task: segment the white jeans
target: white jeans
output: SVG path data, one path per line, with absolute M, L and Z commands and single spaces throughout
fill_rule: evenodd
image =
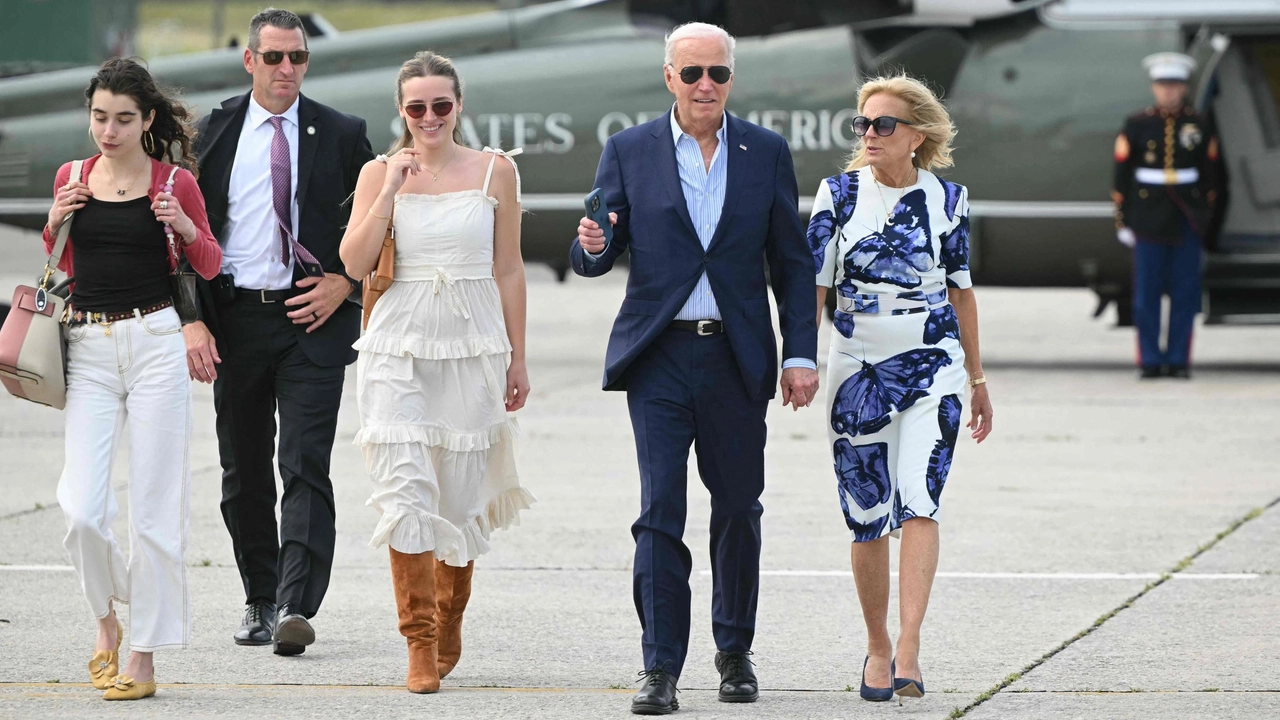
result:
M 135 652 L 188 646 L 191 611 L 184 561 L 188 523 L 189 449 L 192 421 L 190 389 L 184 341 L 177 313 L 171 308 L 103 326 L 94 323 L 65 328 L 68 345 L 65 464 L 57 495 L 69 528 L 64 542 L 93 613 L 100 620 L 111 611 L 112 601 L 130 603 L 130 646 Z M 128 486 L 131 552 L 127 562 L 110 528 L 118 510 L 111 482 L 111 469 L 122 428 L 129 427 L 130 479 Z

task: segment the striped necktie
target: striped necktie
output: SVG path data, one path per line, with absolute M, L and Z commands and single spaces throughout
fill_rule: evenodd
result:
M 280 233 L 280 260 L 285 266 L 289 266 L 291 254 L 297 257 L 307 275 L 323 276 L 323 271 L 317 259 L 299 243 L 293 235 L 291 205 L 292 192 L 291 161 L 289 145 L 283 129 L 283 116 L 272 116 L 269 120 L 274 129 L 270 153 L 273 205 Z

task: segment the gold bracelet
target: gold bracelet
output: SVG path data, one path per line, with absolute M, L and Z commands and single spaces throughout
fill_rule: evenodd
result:
M 985 384 L 987 380 L 984 375 L 969 379 L 968 384 L 971 389 L 979 385 Z
M 368 211 L 370 215 L 376 218 L 384 220 L 391 220 L 391 215 L 386 216 L 382 216 L 377 214 L 373 212 L 372 207 Z

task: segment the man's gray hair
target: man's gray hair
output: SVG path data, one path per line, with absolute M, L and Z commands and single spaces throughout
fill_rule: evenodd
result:
M 257 51 L 260 45 L 260 32 L 264 25 L 286 30 L 298 29 L 302 31 L 305 49 L 307 45 L 307 35 L 303 22 L 299 16 L 287 10 L 270 7 L 255 14 L 250 22 L 248 46 L 251 50 Z
M 737 44 L 735 38 L 722 28 L 716 25 L 699 22 L 691 22 L 678 26 L 666 35 L 664 64 L 674 64 L 674 48 L 676 43 L 682 40 L 697 38 L 707 38 L 720 40 L 724 46 L 730 69 L 734 69 L 734 51 Z

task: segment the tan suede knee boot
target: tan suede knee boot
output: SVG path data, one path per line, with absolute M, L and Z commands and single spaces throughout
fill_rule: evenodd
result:
M 390 548 L 391 568 L 399 618 L 399 631 L 407 639 L 409 668 L 406 683 L 407 690 L 414 693 L 434 693 L 440 689 L 440 676 L 437 666 L 437 633 L 435 571 L 434 553 L 404 554 Z
M 440 678 L 447 676 L 459 661 L 461 652 L 461 628 L 465 609 L 471 594 L 471 583 L 474 566 L 473 560 L 462 568 L 452 567 L 442 562 L 436 562 L 438 620 L 439 626 L 438 665 Z

